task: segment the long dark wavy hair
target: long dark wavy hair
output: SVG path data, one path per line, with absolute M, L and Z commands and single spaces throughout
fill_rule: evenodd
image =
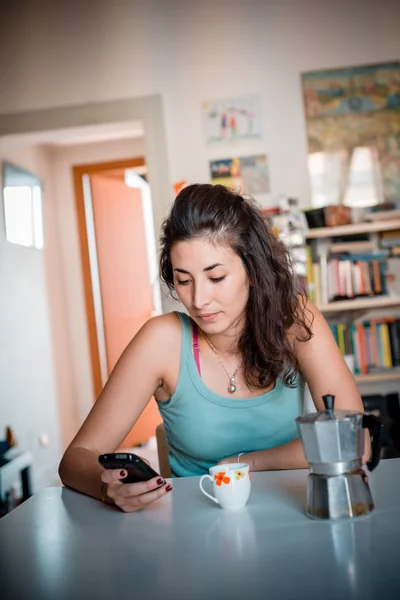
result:
M 245 316 L 245 324 L 238 343 L 243 357 L 244 377 L 248 386 L 258 388 L 269 387 L 279 376 L 287 387 L 294 387 L 296 375 L 301 369 L 288 335 L 288 329 L 296 324 L 297 340 L 303 342 L 312 338 L 310 313 L 305 309 L 305 300 L 297 293 L 296 280 L 287 248 L 277 236 L 252 199 L 243 196 L 221 185 L 195 184 L 184 188 L 176 198 L 169 215 L 163 222 L 161 233 L 160 275 L 170 290 L 174 290 L 173 273 L 170 256 L 171 248 L 176 242 L 205 237 L 216 243 L 230 247 L 241 259 L 249 277 L 249 295 Z

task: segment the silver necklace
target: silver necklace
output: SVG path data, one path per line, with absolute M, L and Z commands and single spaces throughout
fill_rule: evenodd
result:
M 206 334 L 203 331 L 203 334 L 208 344 L 216 356 L 220 364 L 224 370 L 228 377 L 230 382 L 228 387 L 227 389 L 229 393 L 234 393 L 237 389 L 236 385 L 235 384 L 235 377 L 242 364 L 243 358 L 240 360 L 232 376 L 230 376 L 224 365 L 221 360 L 218 352 L 211 342 L 208 338 Z

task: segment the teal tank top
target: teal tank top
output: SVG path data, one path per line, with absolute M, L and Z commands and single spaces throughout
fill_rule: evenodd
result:
M 295 419 L 302 413 L 302 387 L 299 377 L 297 388 L 287 388 L 279 378 L 273 390 L 255 397 L 243 399 L 223 397 L 211 391 L 204 383 L 197 369 L 192 349 L 192 321 L 188 315 L 177 312 L 182 328 L 182 340 L 179 375 L 176 389 L 167 401 L 158 403 L 158 407 L 164 422 L 169 449 L 169 461 L 173 476 L 195 476 L 207 473 L 209 468 L 226 457 L 274 447 L 296 439 L 298 435 Z

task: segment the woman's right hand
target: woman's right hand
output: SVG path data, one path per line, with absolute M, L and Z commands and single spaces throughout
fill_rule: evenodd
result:
M 164 496 L 172 490 L 172 486 L 159 476 L 145 482 L 129 483 L 122 483 L 120 480 L 127 476 L 127 471 L 118 469 L 106 469 L 101 475 L 101 479 L 104 485 L 103 488 L 108 498 L 123 511 L 128 513 L 140 510 Z

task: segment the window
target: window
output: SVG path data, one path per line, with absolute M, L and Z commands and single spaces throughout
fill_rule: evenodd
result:
M 312 196 L 312 205 L 316 207 L 334 204 L 342 204 L 353 207 L 370 206 L 380 203 L 382 199 L 382 186 L 379 163 L 375 147 L 366 147 L 362 146 L 349 150 L 341 150 L 329 152 L 319 152 L 308 154 L 308 166 L 310 175 Z
M 3 194 L 5 218 L 6 238 L 10 243 L 41 249 L 44 245 L 43 232 L 42 201 L 40 182 L 35 176 L 12 165 L 6 164 L 4 168 L 4 185 Z

